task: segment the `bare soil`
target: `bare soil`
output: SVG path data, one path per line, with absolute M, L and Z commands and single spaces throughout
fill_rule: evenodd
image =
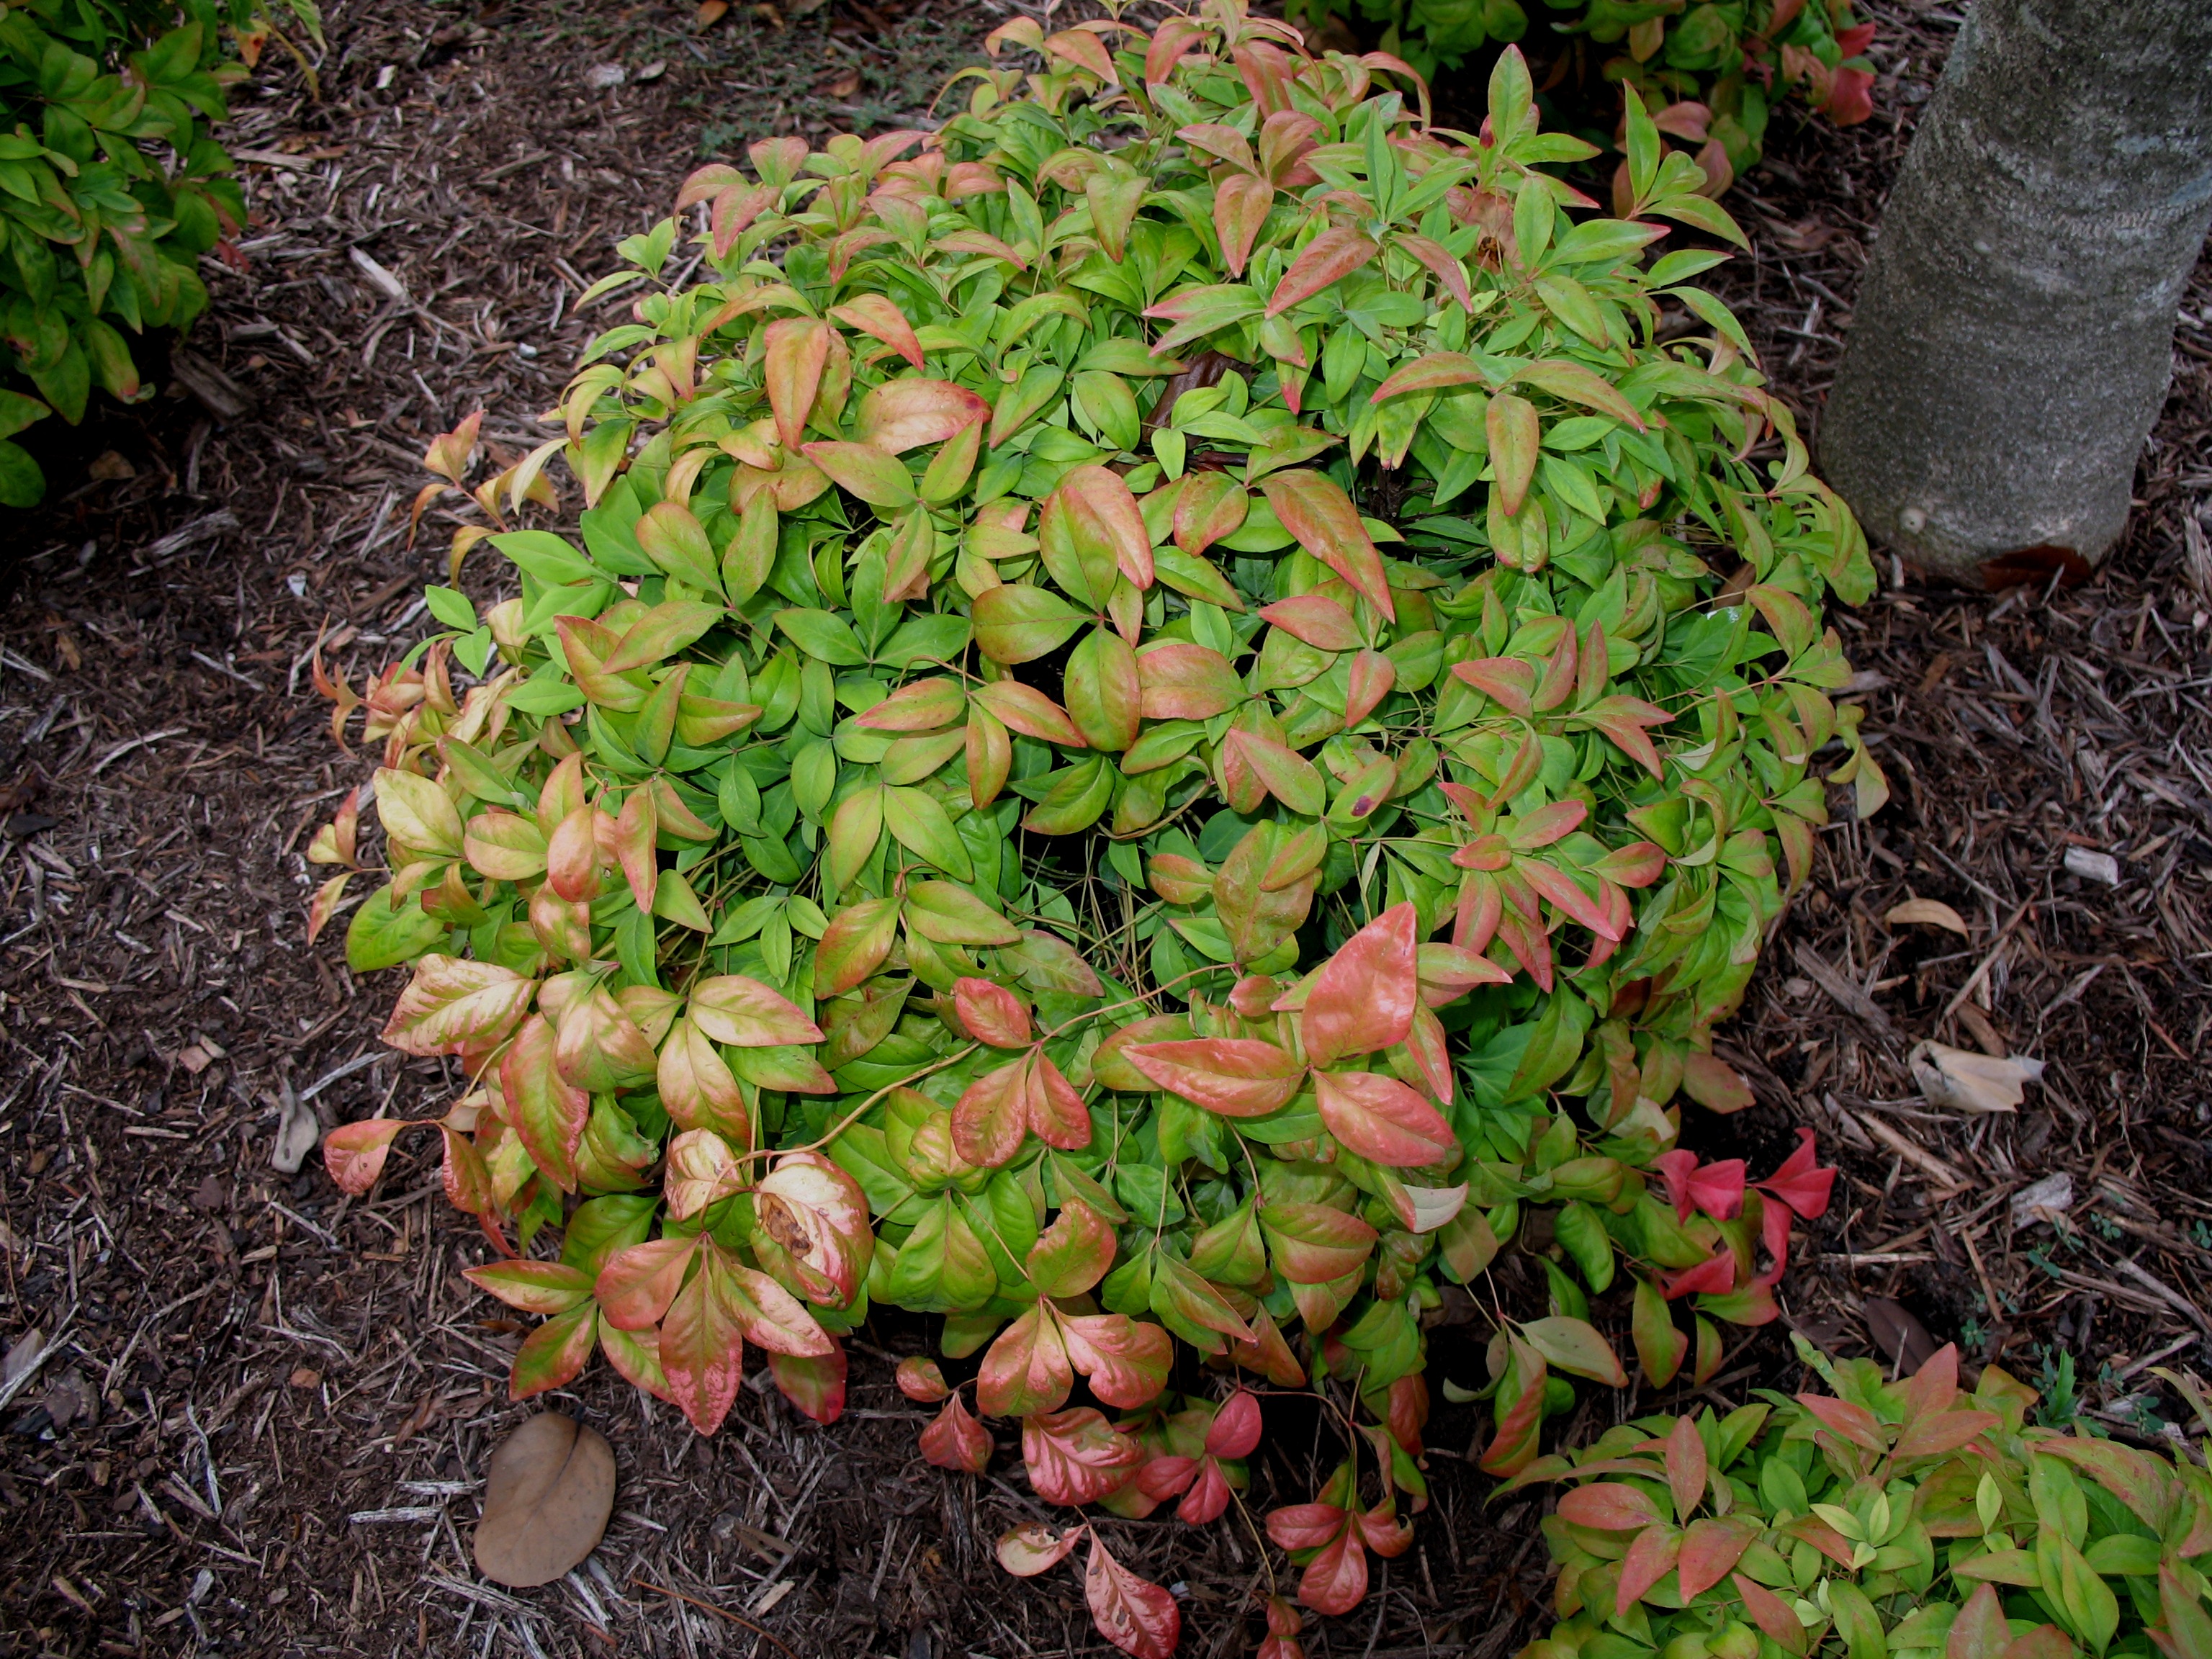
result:
M 622 1480 L 607 1542 L 567 1582 L 514 1595 L 477 1582 L 466 1545 L 487 1452 L 522 1416 L 503 1389 L 519 1328 L 457 1275 L 488 1247 L 444 1206 L 427 1152 L 408 1142 L 369 1202 L 270 1165 L 285 1090 L 330 1121 L 441 1109 L 452 1080 L 375 1042 L 396 975 L 356 981 L 334 945 L 303 943 L 307 838 L 373 761 L 333 746 L 307 671 L 314 641 L 356 682 L 427 629 L 415 595 L 442 567 L 443 526 L 405 538 L 423 445 L 479 405 L 493 445 L 520 453 L 602 313 L 574 301 L 698 161 L 769 132 L 902 123 L 921 112 L 999 9 L 838 0 L 799 18 L 749 7 L 695 33 L 689 8 L 519 0 L 483 9 L 350 0 L 333 7 L 317 98 L 287 69 L 243 98 L 232 132 L 255 208 L 245 273 L 209 264 L 216 302 L 153 404 L 33 434 L 54 485 L 48 507 L 11 528 L 13 605 L 0 623 L 0 1334 L 44 1334 L 48 1356 L 0 1413 L 0 1654 L 992 1655 L 1103 1653 L 1070 1573 L 1017 1583 L 989 1559 L 998 1533 L 1041 1511 L 1015 1479 L 950 1477 L 921 1463 L 890 1362 L 925 1341 L 921 1321 L 883 1321 L 857 1349 L 847 1416 L 825 1431 L 755 1389 L 711 1443 L 599 1368 L 559 1402 L 609 1435 Z M 2212 1257 L 2207 963 L 2212 961 L 2212 600 L 2184 583 L 2181 548 L 2212 483 L 2212 267 L 2191 291 L 2172 400 L 2143 462 L 2130 539 L 2087 585 L 1988 597 L 1899 581 L 1841 623 L 1897 799 L 1868 823 L 1842 812 L 1728 1040 L 1760 1103 L 1692 1130 L 1701 1149 L 1771 1168 L 1809 1124 L 1846 1170 L 1835 1208 L 1801 1241 L 1786 1298 L 1796 1328 L 1836 1352 L 1863 1352 L 1895 1315 L 2041 1381 L 2071 1355 L 2084 1409 L 2118 1435 L 2155 1435 L 2179 1411 L 2147 1364 L 2212 1365 L 2202 1268 Z M 1814 424 L 1881 203 L 1958 18 L 1886 4 L 1875 121 L 1845 133 L 1778 121 L 1771 161 L 1730 198 L 1759 246 L 1726 276 L 1776 382 Z M 1544 1578 L 1534 1496 L 1487 1506 L 1477 1411 L 1438 1401 L 1428 1467 L 1436 1501 L 1364 1607 L 1308 1630 L 1312 1654 L 1502 1657 L 1537 1631 Z M 1185 1595 L 1188 1655 L 1249 1653 L 1281 1565 L 1236 1512 L 1215 1528 L 1103 1521 L 1117 1553 Z M 1905 1066 L 1921 1036 L 2048 1060 L 2019 1113 L 1972 1120 L 1927 1108 Z M 1250 1514 L 1305 1497 L 1335 1450 L 1285 1406 L 1255 1465 Z M 1799 1376 L 1778 1325 L 1729 1354 L 1713 1395 Z M 2060 1171 L 2075 1188 L 2068 1225 L 2013 1229 L 2010 1196 Z M 1908 895 L 1949 902 L 1970 936 L 1883 920 Z M 1434 1376 L 1476 1376 L 1468 1330 L 1434 1333 Z M 2114 859 L 2116 887 L 2067 872 L 2069 848 Z M 1572 1431 L 1655 1403 L 1596 1395 Z

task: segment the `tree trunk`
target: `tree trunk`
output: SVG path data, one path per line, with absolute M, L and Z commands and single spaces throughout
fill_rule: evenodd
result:
M 2024 549 L 2066 549 L 2095 562 L 2124 528 L 2136 459 L 2166 395 L 2177 307 L 2212 220 L 2212 4 L 2206 0 L 1976 0 L 1914 139 L 1886 210 L 1820 436 L 1825 471 L 1875 538 L 1933 570 L 1978 586 L 1983 562 Z

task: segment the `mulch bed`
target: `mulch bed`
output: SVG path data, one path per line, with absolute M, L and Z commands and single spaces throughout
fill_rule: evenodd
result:
M 887 123 L 920 109 L 998 14 L 931 1 L 738 10 L 698 34 L 688 5 L 336 5 L 317 100 L 287 71 L 241 98 L 232 134 L 257 211 L 244 274 L 208 266 L 216 307 L 164 374 L 173 395 L 34 438 L 53 483 L 49 505 L 16 530 L 14 605 L 0 625 L 0 1035 L 14 1060 L 0 1084 L 0 1332 L 52 1345 L 0 1419 L 0 1653 L 906 1654 L 1103 1654 L 1069 1573 L 1017 1584 L 989 1559 L 998 1532 L 1042 1512 L 1014 1479 L 949 1477 L 921 1463 L 890 1364 L 923 1342 L 921 1322 L 880 1322 L 856 1352 L 847 1418 L 825 1431 L 755 1389 L 711 1443 L 599 1368 L 562 1401 L 613 1441 L 623 1482 L 607 1543 L 564 1583 L 513 1595 L 477 1582 L 465 1546 L 487 1450 L 525 1414 L 503 1392 L 518 1328 L 457 1276 L 486 1246 L 444 1206 L 428 1151 L 408 1142 L 370 1201 L 270 1166 L 287 1095 L 330 1121 L 439 1110 L 452 1079 L 375 1043 L 396 975 L 356 983 L 331 943 L 304 945 L 305 840 L 373 760 L 332 746 L 307 669 L 315 639 L 356 682 L 425 630 L 416 593 L 442 565 L 442 527 L 410 550 L 404 524 L 427 439 L 481 405 L 492 445 L 520 453 L 603 312 L 574 305 L 617 238 L 647 226 L 691 165 L 772 131 Z M 1809 1123 L 1845 1169 L 1834 1209 L 1800 1243 L 1786 1297 L 1797 1329 L 1838 1353 L 1917 1323 L 2039 1381 L 2072 1356 L 2084 1409 L 2124 1436 L 2179 1414 L 2146 1364 L 2212 1365 L 2200 1279 L 2212 1255 L 2212 1086 L 2199 1060 L 2212 1019 L 2212 677 L 2203 596 L 2181 577 L 2188 523 L 2212 486 L 2212 269 L 2191 289 L 2173 394 L 2142 469 L 2130 541 L 2082 587 L 1972 596 L 1899 580 L 1839 618 L 1896 799 L 1876 820 L 1838 818 L 1728 1039 L 1759 1104 L 1692 1131 L 1701 1149 L 1771 1168 Z M 1880 204 L 1958 18 L 1888 6 L 1876 120 L 1845 134 L 1778 121 L 1771 161 L 1731 198 L 1759 249 L 1722 272 L 1782 391 L 1814 421 Z M 1486 1507 L 1479 1410 L 1437 1404 L 1431 1514 L 1359 1612 L 1308 1632 L 1315 1655 L 1504 1656 L 1538 1631 L 1544 1577 L 1534 1496 Z M 1249 1652 L 1279 1563 L 1235 1515 L 1218 1528 L 1103 1522 L 1122 1559 L 1187 1592 L 1187 1654 Z M 2020 1113 L 1970 1120 L 1925 1106 L 1906 1056 L 1926 1036 L 2048 1060 Z M 1335 1454 L 1282 1407 L 1255 1468 L 1252 1511 L 1304 1498 Z M 1723 1367 L 1726 1390 L 1798 1376 L 1780 1325 L 1750 1336 Z M 2013 1194 L 2059 1172 L 2074 1188 L 2066 1224 L 2013 1227 Z M 1948 902 L 1970 936 L 1883 920 L 1908 896 Z M 1467 1330 L 1433 1335 L 1437 1376 L 1480 1375 Z M 2110 856 L 2118 885 L 2068 872 L 2068 849 Z M 1583 1426 L 1654 1402 L 1593 1398 Z

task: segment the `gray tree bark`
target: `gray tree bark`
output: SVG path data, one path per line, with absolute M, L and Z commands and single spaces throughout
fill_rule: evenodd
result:
M 1981 562 L 2027 548 L 2069 548 L 2094 563 L 2119 538 L 2128 514 L 2134 465 L 2167 391 L 2176 310 L 2212 219 L 2212 0 L 1976 0 L 1909 150 L 1882 220 L 1820 436 L 1825 473 L 1875 538 L 1932 570 L 1978 584 Z

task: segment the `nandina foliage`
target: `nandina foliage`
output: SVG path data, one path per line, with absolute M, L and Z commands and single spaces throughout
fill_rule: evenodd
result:
M 1611 124 L 1620 106 L 1613 86 L 1632 87 L 1654 111 L 1662 131 L 1694 148 L 1716 196 L 1760 158 L 1773 106 L 1793 96 L 1838 126 L 1870 118 L 1875 75 L 1865 55 L 1877 25 L 1856 21 L 1850 0 L 1546 0 L 1541 6 L 1516 0 L 1291 0 L 1285 9 L 1294 23 L 1379 33 L 1379 43 L 1425 73 L 1456 69 L 1508 43 L 1524 42 L 1544 90 L 1577 118 Z
M 2073 1659 L 2075 1655 L 2198 1656 L 2212 1650 L 2205 1569 L 2212 1558 L 2212 1479 L 2185 1449 L 2166 1455 L 2030 1425 L 2038 1395 L 1993 1364 L 1963 1393 L 1955 1346 L 1946 1346 L 1909 1379 L 1892 1382 L 1873 1361 L 1832 1362 L 1797 1338 L 1800 1355 L 1835 1392 L 1780 1395 L 1719 1416 L 1644 1418 L 1611 1429 L 1587 1449 L 1537 1460 L 1511 1482 L 1575 1481 L 1542 1524 L 1559 1572 L 1553 1595 L 1561 1621 L 1522 1659 L 1597 1659 L 1662 1650 L 1680 1659 L 1923 1654 L 1950 1659 Z M 2201 1392 L 2190 1379 L 2161 1371 L 2191 1403 L 2211 1431 Z
M 1218 3 L 1154 30 L 1010 23 L 993 44 L 1034 67 L 981 69 L 937 133 L 767 143 L 686 185 L 700 228 L 680 265 L 677 219 L 625 244 L 634 319 L 603 334 L 562 403 L 563 433 L 476 487 L 453 559 L 485 541 L 519 572 L 520 592 L 483 613 L 454 587 L 429 590 L 443 633 L 357 693 L 317 665 L 318 681 L 384 752 L 374 793 L 392 877 L 348 924 L 357 969 L 414 963 L 386 1036 L 404 1052 L 457 1055 L 471 1086 L 438 1127 L 448 1191 L 508 1258 L 473 1275 L 508 1304 L 547 1316 L 515 1361 L 517 1397 L 567 1383 L 595 1351 L 711 1433 L 734 1401 L 749 1340 L 799 1408 L 827 1422 L 842 1405 L 845 1334 L 879 1302 L 944 1317 L 941 1354 L 979 1363 L 956 1389 L 930 1358 L 900 1367 L 908 1394 L 942 1405 L 922 1449 L 947 1468 L 984 1469 L 1013 1423 L 1031 1486 L 1048 1501 L 1209 1522 L 1238 1501 L 1267 1389 L 1325 1393 L 1348 1456 L 1316 1499 L 1270 1517 L 1311 1607 L 1343 1611 L 1424 1502 L 1425 1327 L 1517 1240 L 1549 1287 L 1496 1331 L 1489 1470 L 1525 1469 L 1577 1377 L 1622 1384 L 1621 1330 L 1650 1381 L 1713 1374 L 1723 1323 L 1771 1320 L 1790 1220 L 1826 1204 L 1810 1146 L 1760 1182 L 1676 1147 L 1686 1101 L 1731 1111 L 1749 1091 L 1711 1049 L 1827 812 L 1817 751 L 1870 811 L 1882 797 L 1820 605 L 1871 587 L 1863 539 L 1821 485 L 1727 310 L 1691 281 L 1723 253 L 1644 254 L 1674 222 L 1733 230 L 1632 105 L 1633 217 L 1607 220 L 1541 168 L 1589 149 L 1540 131 L 1518 54 L 1500 63 L 1486 138 L 1432 130 L 1395 60 L 1306 54 L 1291 31 Z M 1103 1631 L 1132 1653 L 1172 1648 L 1175 1607 L 1092 1541 L 1085 1585 Z M 332 1171 L 363 1191 L 406 1123 L 379 1118 L 332 1133 Z M 509 527 L 560 457 L 587 502 L 572 532 Z M 361 854 L 356 798 L 309 854 L 341 869 L 315 902 L 318 927 L 337 913 Z M 471 476 L 473 422 L 434 444 L 422 508 Z M 1084 1525 L 1008 1547 L 1041 1571 Z M 1659 337 L 1662 299 L 1712 331 Z
M 153 395 L 141 380 L 127 335 L 188 325 L 208 304 L 196 262 L 210 250 L 243 265 L 233 241 L 246 219 L 244 200 L 211 125 L 227 118 L 227 89 L 246 77 L 270 38 L 283 39 L 264 0 L 16 0 L 0 12 L 0 382 L 21 379 L 29 392 L 0 383 L 0 507 L 27 507 L 44 494 L 39 465 L 12 435 L 52 412 L 76 424 L 96 386 L 126 403 Z M 319 15 L 313 0 L 283 0 L 299 26 L 319 41 Z

